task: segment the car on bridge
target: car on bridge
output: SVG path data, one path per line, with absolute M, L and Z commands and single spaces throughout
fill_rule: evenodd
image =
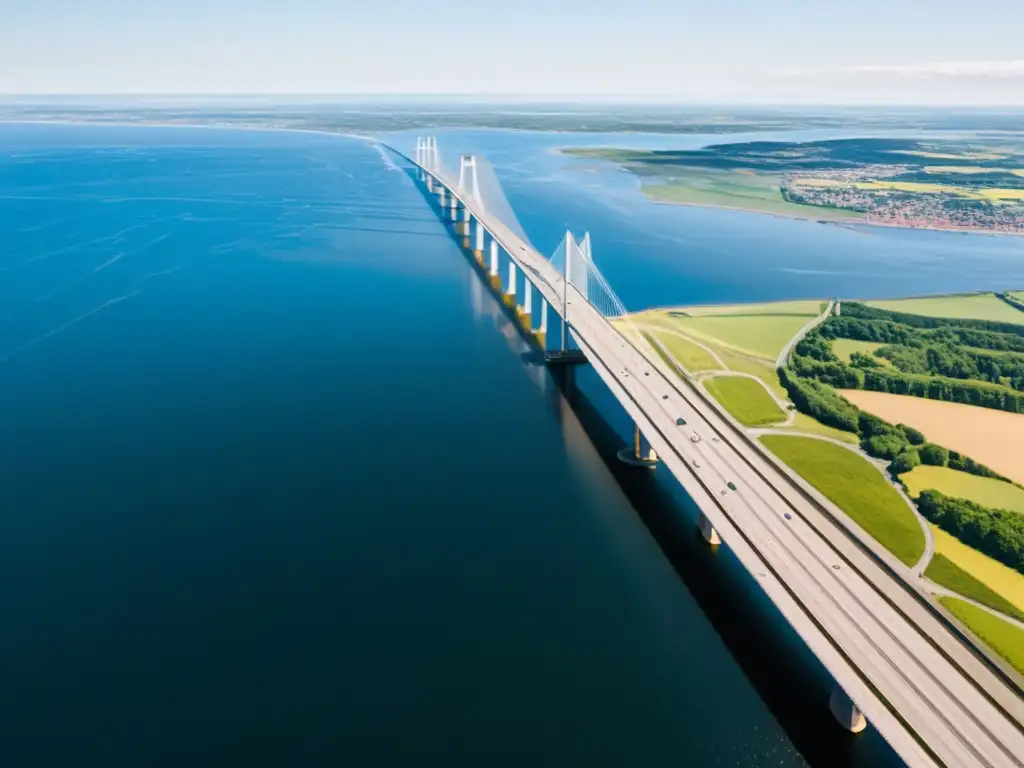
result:
M 692 443 L 698 443 L 701 439 L 699 435 L 695 433 L 691 435 L 690 439 Z
M 681 417 L 678 417 L 676 421 L 676 425 L 679 426 L 683 426 L 687 423 L 685 419 Z

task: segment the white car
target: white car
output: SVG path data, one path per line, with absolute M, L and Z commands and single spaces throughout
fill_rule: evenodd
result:
M 697 443 L 701 440 L 700 436 L 695 433 L 693 434 L 692 434 L 690 438 L 691 442 L 696 443 Z

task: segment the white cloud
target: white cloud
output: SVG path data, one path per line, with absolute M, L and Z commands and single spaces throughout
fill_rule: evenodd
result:
M 830 74 L 857 75 L 875 75 L 916 78 L 939 78 L 948 77 L 967 78 L 1024 79 L 1024 60 L 1002 61 L 931 62 L 915 64 L 885 65 L 859 65 L 836 68 L 806 69 L 790 69 L 779 71 L 778 75 L 786 77 L 801 77 Z

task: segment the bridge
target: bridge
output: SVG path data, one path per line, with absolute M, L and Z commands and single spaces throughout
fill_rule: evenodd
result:
M 864 729 L 868 720 L 909 767 L 1021 768 L 1024 764 L 1024 700 L 1014 678 L 985 657 L 912 581 L 909 570 L 853 528 L 843 514 L 768 453 L 715 403 L 677 374 L 631 325 L 626 311 L 594 263 L 589 235 L 578 240 L 569 232 L 550 259 L 532 247 L 490 167 L 480 155 L 462 155 L 446 168 L 435 137 L 419 138 L 413 158 L 388 146 L 410 164 L 410 171 L 492 287 L 518 319 L 524 334 L 536 341 L 552 363 L 588 362 L 635 423 L 633 444 L 619 456 L 638 467 L 665 467 L 700 508 L 699 527 L 709 543 L 728 546 L 837 683 L 828 704 L 839 724 L 853 732 Z M 558 338 L 549 338 L 549 316 L 559 326 Z

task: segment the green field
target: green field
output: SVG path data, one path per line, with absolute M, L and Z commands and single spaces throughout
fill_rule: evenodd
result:
M 963 596 L 974 600 L 1024 622 L 1024 613 L 997 593 L 978 580 L 941 554 L 935 554 L 924 573 L 925 577 L 938 584 L 954 591 Z
M 769 362 L 759 358 L 755 359 L 735 352 L 720 346 L 710 345 L 714 347 L 716 352 L 726 364 L 730 370 L 755 376 L 761 380 L 780 399 L 787 399 L 788 395 L 779 378 L 773 362 Z
M 978 607 L 964 601 L 949 597 L 942 597 L 939 602 L 945 607 L 982 640 L 1006 660 L 1019 672 L 1024 673 L 1024 630 Z
M 738 209 L 754 212 L 806 219 L 846 221 L 863 219 L 863 214 L 852 211 L 792 203 L 784 199 L 781 192 L 781 178 L 776 176 L 748 174 L 732 171 L 721 171 L 693 168 L 678 168 L 682 175 L 666 179 L 661 178 L 657 183 L 644 183 L 641 188 L 645 196 L 657 202 Z
M 874 351 L 887 345 L 883 343 L 856 340 L 843 338 L 832 340 L 831 345 L 832 349 L 839 359 L 845 363 L 850 363 L 852 354 L 856 352 L 870 356 L 881 364 L 892 365 L 888 360 L 874 356 Z
M 799 412 L 795 412 L 792 425 L 784 428 L 799 432 L 804 432 L 820 435 L 855 445 L 860 442 L 859 436 L 853 433 L 840 430 L 823 424 L 808 415 Z
M 780 315 L 784 314 L 801 315 L 809 319 L 821 314 L 828 303 L 817 300 L 796 300 L 757 304 L 701 305 L 685 306 L 668 310 L 672 312 L 680 312 L 693 317 L 715 315 Z
M 921 491 L 929 489 L 937 490 L 946 495 L 970 500 L 987 507 L 1012 510 L 1024 513 L 1024 489 L 1005 481 L 974 475 L 944 467 L 920 465 L 901 477 L 911 495 L 916 497 Z
M 807 437 L 767 435 L 760 438 L 763 444 L 786 464 L 834 503 L 882 545 L 908 566 L 914 565 L 924 552 L 925 543 L 924 534 L 915 516 L 899 494 L 876 468 L 856 452 L 828 442 Z
M 809 320 L 808 316 L 784 314 L 780 315 L 754 314 L 750 315 L 724 315 L 693 317 L 672 317 L 673 326 L 701 341 L 715 342 L 738 351 L 770 361 L 774 360 L 789 341 Z
M 1024 575 L 1005 565 L 964 544 L 950 534 L 930 524 L 935 543 L 936 553 L 942 555 L 963 571 L 967 573 L 1013 605 L 1019 610 L 1024 611 Z
M 677 361 L 688 371 L 692 373 L 709 370 L 714 370 L 720 367 L 710 354 L 699 346 L 671 333 L 659 333 L 655 332 L 654 335 Z
M 970 294 L 862 302 L 869 306 L 887 310 L 933 317 L 967 319 L 975 319 L 1024 324 L 1024 312 L 1015 309 L 992 293 Z
M 745 426 L 763 426 L 785 421 L 786 415 L 759 382 L 744 376 L 717 376 L 702 380 L 708 392 L 738 421 Z

